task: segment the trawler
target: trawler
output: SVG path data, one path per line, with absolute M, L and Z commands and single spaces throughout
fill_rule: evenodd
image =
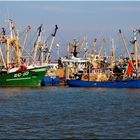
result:
M 27 64 L 25 60 L 22 57 L 22 53 L 23 49 L 20 44 L 19 42 L 19 38 L 15 28 L 14 23 L 12 19 L 9 20 L 10 30 L 10 35 L 6 35 L 6 31 L 5 28 L 2 28 L 2 32 L 0 34 L 0 53 L 2 64 L 0 72 L 0 86 L 40 86 L 42 80 L 47 70 L 47 67 L 41 66 L 37 66 L 34 64 Z
M 89 60 L 88 64 L 82 72 L 79 71 L 76 73 L 74 78 L 67 78 L 67 84 L 71 87 L 88 87 L 107 88 L 140 88 L 140 74 L 138 60 L 138 47 L 137 34 L 140 32 L 137 29 L 133 31 L 134 33 L 134 39 L 133 43 L 134 47 L 134 58 L 132 58 L 129 52 L 123 37 L 122 34 L 121 30 L 119 30 L 120 35 L 121 34 L 124 44 L 126 51 L 127 52 L 129 57 L 126 61 L 126 66 L 122 68 L 120 68 L 119 67 L 115 62 L 114 60 L 113 64 L 112 62 L 113 66 L 109 67 L 95 67 L 95 64 L 94 65 L 94 67 L 91 68 L 90 63 L 91 65 L 91 60 Z M 114 58 L 114 54 L 112 57 L 112 61 Z M 96 62 L 98 61 L 94 61 L 94 64 Z M 119 66 L 122 67 L 122 64 Z M 100 57 L 99 55 L 98 57 Z

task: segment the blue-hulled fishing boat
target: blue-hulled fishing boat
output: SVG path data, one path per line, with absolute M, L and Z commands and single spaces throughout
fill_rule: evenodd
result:
M 92 72 L 92 73 L 84 73 L 85 72 L 77 74 L 75 79 L 67 79 L 67 84 L 71 87 L 88 87 L 105 88 L 140 88 L 140 78 L 133 73 L 133 76 L 129 77 L 126 78 L 128 79 L 124 79 L 124 74 L 126 73 L 113 73 L 117 70 L 116 69 L 112 70 L 106 69 L 98 69 L 98 71 L 96 74 L 95 71 L 97 71 L 97 69 L 93 69 Z M 94 74 L 94 75 L 92 78 L 92 74 L 93 72 Z M 131 70 L 129 67 L 131 66 L 129 66 L 127 67 Z M 109 73 L 109 77 L 107 76 Z M 92 70 L 88 71 L 90 72 Z M 96 78 L 96 79 L 93 78 L 97 77 Z M 128 74 L 128 69 L 127 72 Z M 131 73 L 132 75 L 132 72 Z
M 127 80 L 121 81 L 110 81 L 98 82 L 92 81 L 76 80 L 67 80 L 67 84 L 71 87 L 89 87 L 104 88 L 140 88 L 140 79 L 135 79 L 137 80 L 129 80 L 125 81 Z
M 135 49 L 134 52 L 134 57 L 130 56 L 129 52 L 125 44 L 125 48 L 126 48 L 129 58 L 127 59 L 126 60 L 124 64 L 126 65 L 122 65 L 115 63 L 114 62 L 114 66 L 110 69 L 103 67 L 99 68 L 95 68 L 95 67 L 90 68 L 90 67 L 89 63 L 88 65 L 89 66 L 84 68 L 82 73 L 79 73 L 79 72 L 75 74 L 75 78 L 72 79 L 68 78 L 67 81 L 67 85 L 71 87 L 85 87 L 104 88 L 140 88 L 140 67 L 139 69 L 140 64 L 140 60 L 138 57 L 138 51 L 137 35 L 140 31 L 138 30 L 134 30 L 134 40 L 132 44 L 133 44 Z M 121 33 L 121 30 L 118 31 Z
M 90 73 L 83 73 L 87 71 L 83 71 L 82 73 L 77 74 L 75 79 L 67 79 L 67 84 L 71 87 L 89 87 L 106 88 L 140 88 L 140 78 L 133 73 L 133 76 L 129 77 L 126 78 L 128 79 L 123 79 L 125 73 L 113 73 L 116 72 L 116 69 L 112 70 L 106 69 L 102 68 L 104 69 L 89 69 L 91 70 L 87 72 L 93 71 Z M 128 67 L 127 73 L 131 70 L 130 67 L 131 62 Z M 92 72 L 93 73 L 94 73 L 94 78 L 96 77 L 96 79 L 93 79 L 91 76 Z M 109 76 L 108 78 L 107 74 L 109 70 Z M 99 70 L 98 71 L 96 74 L 95 71 Z M 132 74 L 133 71 L 132 70 L 130 74 Z M 119 72 L 118 70 L 117 72 Z

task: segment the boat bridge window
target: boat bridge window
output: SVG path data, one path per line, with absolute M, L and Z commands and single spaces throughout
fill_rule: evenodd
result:
M 81 71 L 80 69 L 79 73 L 83 73 L 82 69 Z

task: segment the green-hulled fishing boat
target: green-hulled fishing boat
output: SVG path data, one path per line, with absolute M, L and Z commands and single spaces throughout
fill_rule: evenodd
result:
M 30 64 L 23 60 L 23 53 L 25 42 L 25 40 L 23 46 L 20 45 L 18 35 L 16 32 L 13 20 L 10 19 L 10 35 L 6 35 L 6 33 L 5 28 L 2 28 L 2 32 L 0 34 L 0 56 L 2 64 L 1 63 L 2 67 L 0 69 L 0 86 L 39 86 L 41 85 L 41 81 L 46 73 L 47 71 L 47 67 L 42 66 L 38 66 L 34 63 L 35 64 L 31 63 Z M 29 28 L 28 29 L 29 31 Z
M 34 67 L 36 68 L 26 69 L 28 70 L 23 70 L 18 72 L 18 71 L 8 73 L 8 71 L 0 71 L 0 86 L 40 86 L 41 82 L 41 81 L 43 78 L 47 70 L 47 67 Z

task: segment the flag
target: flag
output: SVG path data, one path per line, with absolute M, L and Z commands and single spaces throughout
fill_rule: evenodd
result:
M 132 60 L 129 60 L 128 65 L 128 67 L 127 74 L 132 76 L 134 70 L 133 65 L 133 64 Z

